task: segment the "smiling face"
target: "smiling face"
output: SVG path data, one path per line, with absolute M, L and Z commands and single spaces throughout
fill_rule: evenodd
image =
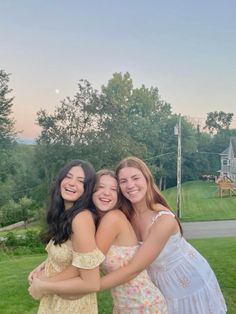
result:
M 73 166 L 68 172 L 61 182 L 60 187 L 61 195 L 64 200 L 65 209 L 67 209 L 71 207 L 74 203 L 84 192 L 84 185 L 85 175 L 83 169 L 79 166 Z
M 106 212 L 115 208 L 117 204 L 118 196 L 118 187 L 117 180 L 111 176 L 107 174 L 104 174 L 99 178 L 97 184 L 96 182 L 96 187 L 92 197 L 94 203 L 97 209 L 103 212 Z
M 147 186 L 147 182 L 142 172 L 138 169 L 134 167 L 128 167 L 128 166 L 119 170 L 118 177 L 120 188 L 123 195 L 133 204 L 146 204 Z

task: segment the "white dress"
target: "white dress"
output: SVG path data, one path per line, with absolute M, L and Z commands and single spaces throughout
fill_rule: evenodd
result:
M 215 275 L 205 258 L 184 239 L 179 232 L 169 239 L 159 255 L 148 268 L 148 272 L 155 285 L 160 289 L 166 300 L 168 309 L 168 314 L 222 314 L 226 313 L 226 304 Z M 165 214 L 174 216 L 173 212 L 165 211 L 161 211 L 152 219 L 152 225 L 160 216 Z

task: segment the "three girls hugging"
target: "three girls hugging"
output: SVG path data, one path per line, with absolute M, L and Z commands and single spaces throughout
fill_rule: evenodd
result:
M 105 169 L 96 172 L 89 162 L 82 160 L 74 160 L 65 166 L 59 173 L 51 192 L 50 203 L 47 210 L 47 259 L 35 268 L 28 276 L 30 295 L 35 299 L 40 299 L 38 314 L 44 314 L 65 313 L 94 314 L 98 313 L 96 294 L 99 290 L 111 289 L 113 304 L 113 314 L 177 314 L 203 314 L 208 313 L 221 314 L 226 313 L 226 305 L 215 274 L 204 257 L 184 239 L 180 222 L 168 205 L 165 199 L 160 192 L 148 167 L 141 159 L 134 157 L 127 157 L 118 164 L 115 172 Z M 100 271 L 104 273 L 100 278 Z

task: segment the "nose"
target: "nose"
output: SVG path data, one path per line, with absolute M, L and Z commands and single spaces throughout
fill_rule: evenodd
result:
M 106 195 L 110 195 L 110 189 L 109 188 L 105 188 L 103 192 L 105 196 Z
M 68 183 L 70 186 L 74 186 L 75 184 L 75 178 L 70 178 L 68 182 Z
M 128 189 L 132 189 L 134 185 L 133 180 L 127 180 L 126 183 L 126 188 Z

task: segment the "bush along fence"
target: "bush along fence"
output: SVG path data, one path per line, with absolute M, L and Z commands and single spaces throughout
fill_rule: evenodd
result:
M 40 232 L 33 230 L 28 229 L 30 230 L 26 230 L 26 232 L 22 234 L 17 234 L 11 231 L 0 237 L 0 249 L 4 251 L 13 250 L 21 248 L 27 248 L 31 251 L 33 252 L 37 252 L 41 253 L 44 252 L 44 248 L 45 246 L 43 243 L 42 238 Z

